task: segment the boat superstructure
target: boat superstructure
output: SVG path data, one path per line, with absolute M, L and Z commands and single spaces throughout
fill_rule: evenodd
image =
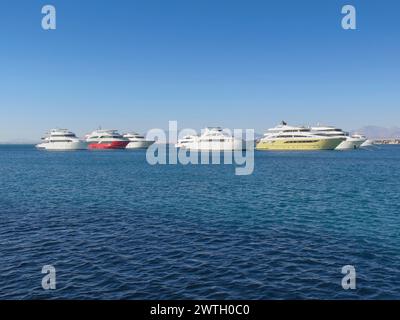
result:
M 261 150 L 333 150 L 346 139 L 343 137 L 332 136 L 334 137 L 320 135 L 313 133 L 310 128 L 302 126 L 292 126 L 288 125 L 283 120 L 281 124 L 273 128 L 268 129 L 263 138 L 260 139 L 256 146 L 256 149 Z
M 128 139 L 119 134 L 117 130 L 103 130 L 99 129 L 94 131 L 86 136 L 86 140 L 88 144 L 89 149 L 124 149 L 128 145 L 129 141 Z
M 87 144 L 85 141 L 81 140 L 72 132 L 67 129 L 51 129 L 46 135 L 46 136 L 42 138 L 43 142 L 35 146 L 38 148 L 46 150 L 58 150 L 62 151 L 69 150 L 83 150 L 87 149 Z
M 144 136 L 139 134 L 135 132 L 129 132 L 131 133 L 124 134 L 123 137 L 128 139 L 129 141 L 128 146 L 127 144 L 126 149 L 140 149 L 147 148 L 156 141 L 152 141 L 146 140 Z
M 175 145 L 176 148 L 186 148 L 187 146 L 188 145 L 196 141 L 199 137 L 200 136 L 194 135 L 187 135 L 180 139 L 179 139 L 177 143 Z
M 350 150 L 360 148 L 361 146 L 367 139 L 365 136 L 357 134 L 351 135 L 347 132 L 335 127 L 331 126 L 317 126 L 315 127 L 311 127 L 312 132 L 319 135 L 330 137 L 343 137 L 346 139 L 336 147 L 336 150 Z
M 187 136 L 177 142 L 176 146 L 178 147 L 185 148 L 190 150 L 211 151 L 237 150 L 241 150 L 245 149 L 246 145 L 244 141 L 233 136 L 228 132 L 220 127 L 206 127 L 202 132 L 201 136 Z

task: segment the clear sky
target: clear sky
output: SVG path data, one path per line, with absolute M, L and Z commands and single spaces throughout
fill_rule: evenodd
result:
M 166 128 L 169 120 L 177 120 L 181 128 L 199 128 L 215 125 L 231 128 L 253 128 L 260 133 L 284 119 L 292 124 L 332 124 L 348 129 L 356 129 L 365 125 L 395 126 L 400 124 L 400 2 L 387 0 L 338 1 L 334 0 L 275 0 L 104 0 L 98 1 L 78 0 L 0 0 L 0 141 L 19 140 L 36 140 L 52 127 L 66 127 L 81 135 L 99 127 L 144 132 L 151 128 Z M 41 7 L 51 3 L 57 8 L 57 30 L 45 31 L 41 28 Z M 357 30 L 342 30 L 341 25 L 341 7 L 350 3 L 357 8 Z

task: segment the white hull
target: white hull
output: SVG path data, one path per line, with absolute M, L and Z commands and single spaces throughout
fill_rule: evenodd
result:
M 81 150 L 86 150 L 87 148 L 87 143 L 82 141 L 77 141 L 75 142 L 54 142 L 42 143 L 35 146 L 39 149 L 46 150 L 64 151 Z
M 336 150 L 351 150 L 360 148 L 360 146 L 367 140 L 363 138 L 350 138 L 350 137 L 343 141 L 337 148 L 336 146 Z
M 155 142 L 153 141 L 131 141 L 126 147 L 126 149 L 142 149 L 147 148 Z
M 183 147 L 183 148 L 195 151 L 240 151 L 245 149 L 246 145 L 245 141 L 239 140 L 234 140 L 232 141 L 228 141 L 224 142 L 214 141 L 208 142 L 208 141 L 200 142 L 194 141 L 196 142 L 186 143 Z
M 362 143 L 360 147 L 369 147 L 374 145 L 372 140 L 367 140 L 363 143 Z

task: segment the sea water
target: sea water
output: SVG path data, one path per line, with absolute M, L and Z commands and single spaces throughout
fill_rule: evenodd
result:
M 0 299 L 301 299 L 310 298 L 333 299 L 399 299 L 400 292 L 400 146 L 377 146 L 370 149 L 345 152 L 331 151 L 301 152 L 255 152 L 255 172 L 247 177 L 234 175 L 234 165 L 148 165 L 144 150 L 54 152 L 38 151 L 32 145 L 20 146 L 0 146 Z M 341 283 L 344 276 L 341 271 L 344 265 L 353 265 L 356 271 L 356 290 L 344 290 Z M 42 289 L 43 265 L 53 265 L 56 271 L 56 290 Z

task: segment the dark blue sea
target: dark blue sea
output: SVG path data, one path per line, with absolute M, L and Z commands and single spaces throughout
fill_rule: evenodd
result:
M 368 150 L 305 152 L 255 152 L 255 172 L 248 176 L 235 176 L 233 165 L 148 165 L 144 151 L 113 151 L 47 152 L 35 150 L 34 146 L 4 146 L 0 147 L 0 299 L 316 299 L 400 299 L 400 146 L 376 146 Z M 344 290 L 341 285 L 343 275 L 340 270 L 346 265 L 353 265 L 356 270 L 356 290 Z M 43 265 L 53 265 L 56 269 L 56 290 L 42 289 Z

